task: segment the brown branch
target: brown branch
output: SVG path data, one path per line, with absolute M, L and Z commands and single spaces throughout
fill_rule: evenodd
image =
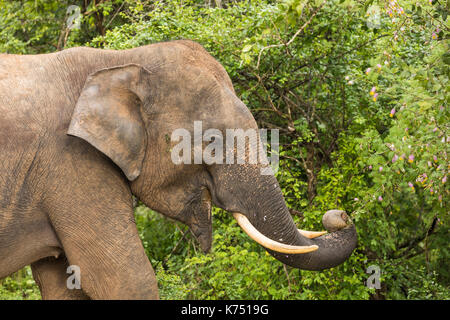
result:
M 179 230 L 182 235 L 182 236 L 178 241 L 167 257 L 164 259 L 163 264 L 166 264 L 169 259 L 173 253 L 177 250 L 179 245 L 185 238 L 188 233 L 189 232 L 184 232 L 177 226 L 176 226 L 178 230 Z
M 287 43 L 275 44 L 264 47 L 260 50 L 258 57 L 256 68 L 258 71 L 262 54 L 264 50 L 266 50 L 272 48 L 285 46 L 287 48 L 306 27 L 307 26 L 311 23 L 312 19 L 316 16 L 319 11 L 325 4 L 327 0 L 324 0 L 322 3 L 311 16 L 308 20 L 293 36 Z
M 297 158 L 285 155 L 280 155 L 281 158 L 289 159 L 294 161 L 298 163 L 301 167 L 305 167 L 306 163 L 305 165 L 304 160 L 303 163 L 299 160 Z
M 285 119 L 288 117 L 278 109 L 274 104 L 267 89 L 264 85 L 261 77 L 257 76 L 261 87 L 262 87 L 264 91 L 267 96 L 267 98 L 272 109 L 272 110 L 282 118 Z
M 115 19 L 118 14 L 123 7 L 125 3 L 125 0 L 118 9 L 110 20 L 104 28 L 106 30 L 114 19 Z
M 421 242 L 427 238 L 431 235 L 432 235 L 435 230 L 437 223 L 438 219 L 436 215 L 431 224 L 430 228 L 423 234 L 418 237 L 412 239 L 398 246 L 398 250 L 405 249 L 403 252 L 398 255 L 393 257 L 395 259 L 401 258 L 406 256 L 407 258 L 411 254 L 410 251 L 411 250 Z

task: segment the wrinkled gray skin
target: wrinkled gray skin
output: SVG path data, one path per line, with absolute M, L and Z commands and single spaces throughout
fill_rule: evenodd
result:
M 231 82 L 223 67 L 200 46 L 192 41 L 173 41 L 122 51 L 99 50 L 90 48 L 75 48 L 56 53 L 30 56 L 0 55 L 0 279 L 30 264 L 44 299 L 157 299 L 158 294 L 155 276 L 138 235 L 133 216 L 132 195 L 137 197 L 150 208 L 188 225 L 205 251 L 210 249 L 212 236 L 211 217 L 211 202 L 230 212 L 242 212 L 263 235 L 286 244 L 303 245 L 317 244 L 320 248 L 313 253 L 288 255 L 268 251 L 277 259 L 291 266 L 309 270 L 319 270 L 336 266 L 348 258 L 357 242 L 354 225 L 345 223 L 337 229 L 333 223 L 329 227 L 331 233 L 314 239 L 307 239 L 298 233 L 286 206 L 279 186 L 273 175 L 261 175 L 259 165 L 174 165 L 169 152 L 175 143 L 169 141 L 173 130 L 179 128 L 193 129 L 194 120 L 203 120 L 203 129 L 257 128 L 256 122 L 247 108 L 236 96 Z M 67 290 L 66 285 L 68 264 L 80 266 L 82 290 Z

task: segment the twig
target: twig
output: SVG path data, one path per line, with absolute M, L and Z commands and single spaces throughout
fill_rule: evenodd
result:
M 182 236 L 178 241 L 174 247 L 171 251 L 166 257 L 163 261 L 163 265 L 167 263 L 167 262 L 170 258 L 172 254 L 176 251 L 179 245 L 185 238 L 188 233 L 189 232 L 185 232 L 183 233 L 180 228 L 176 225 L 177 229 L 179 230 L 182 235 Z M 156 264 L 155 269 L 157 266 Z
M 308 20 L 293 36 L 287 43 L 275 44 L 264 47 L 260 50 L 256 67 L 256 69 L 259 69 L 260 62 L 263 51 L 272 48 L 285 46 L 287 48 L 305 28 L 309 25 L 312 20 L 317 14 L 319 11 L 325 4 L 327 0 L 324 0 L 322 3 L 311 16 Z
M 406 255 L 418 244 L 422 241 L 428 239 L 428 237 L 432 235 L 435 230 L 437 223 L 438 218 L 435 216 L 428 230 L 423 234 L 416 238 L 404 243 L 400 245 L 399 245 L 397 250 L 404 249 L 406 249 L 404 251 L 396 256 L 393 256 L 394 260 L 405 256 L 410 257 Z
M 287 268 L 285 264 L 283 264 L 283 267 L 287 278 L 288 284 L 288 289 L 290 293 L 291 291 L 291 284 L 290 279 Z
M 111 23 L 115 18 L 122 8 L 124 6 L 125 2 L 126 1 L 124 1 L 113 16 L 107 24 L 104 29 L 106 30 Z

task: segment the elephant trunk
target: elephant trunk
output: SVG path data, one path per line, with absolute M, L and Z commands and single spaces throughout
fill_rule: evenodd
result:
M 298 230 L 287 208 L 280 188 L 274 176 L 260 176 L 259 181 L 253 180 L 253 187 L 257 184 L 258 188 L 252 188 L 252 194 L 246 196 L 244 212 L 234 212 L 234 216 L 242 228 L 256 241 L 266 247 L 267 251 L 278 260 L 292 267 L 308 270 L 320 270 L 337 266 L 346 260 L 351 254 L 357 243 L 357 236 L 355 227 L 344 211 L 336 210 L 328 211 L 323 217 L 323 224 L 329 233 L 312 233 Z

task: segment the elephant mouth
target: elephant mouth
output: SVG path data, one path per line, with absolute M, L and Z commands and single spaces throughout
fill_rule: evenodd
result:
M 184 223 L 189 226 L 191 232 L 197 240 L 203 252 L 207 253 L 210 251 L 212 244 L 212 205 L 210 191 L 206 188 L 201 188 L 197 194 L 191 199 L 181 215 L 184 217 Z
M 317 245 L 301 246 L 288 245 L 271 239 L 267 237 L 257 230 L 251 223 L 246 216 L 238 212 L 234 212 L 233 215 L 239 225 L 247 235 L 255 241 L 264 247 L 273 251 L 281 253 L 293 254 L 308 253 L 316 250 L 319 248 Z M 318 237 L 323 235 L 327 233 L 327 231 L 321 231 L 317 232 L 298 229 L 298 232 L 303 236 L 310 239 Z

